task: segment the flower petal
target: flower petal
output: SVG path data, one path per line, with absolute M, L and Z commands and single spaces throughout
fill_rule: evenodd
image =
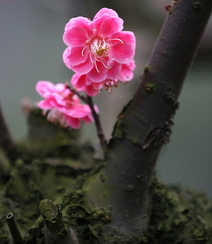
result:
M 63 60 L 65 64 L 68 68 L 73 70 L 75 72 L 81 74 L 85 74 L 89 72 L 93 67 L 93 64 L 91 63 L 89 55 L 88 56 L 86 51 L 84 56 L 81 55 L 81 53 L 80 51 L 77 55 L 76 50 L 78 49 L 75 49 L 75 52 L 73 56 L 71 56 L 71 50 L 73 49 L 66 48 L 63 54 Z M 78 56 L 80 64 L 75 65 L 75 63 L 78 63 L 77 58 Z M 74 61 L 74 64 L 71 62 Z
M 72 70 L 77 73 L 81 74 L 85 74 L 89 73 L 92 69 L 93 68 L 93 64 L 91 62 L 89 56 L 86 61 L 86 62 L 83 63 L 75 66 L 72 66 Z
M 92 25 L 90 20 L 86 18 L 82 17 L 79 17 L 71 19 L 65 26 L 65 31 L 63 35 L 63 39 L 64 43 L 68 46 L 79 45 L 84 45 L 87 39 L 88 40 L 90 38 L 93 32 L 92 33 L 91 27 Z
M 113 17 L 108 17 L 107 15 L 103 15 L 102 17 L 98 19 L 93 21 L 94 25 L 97 30 L 97 34 L 105 38 L 117 32 L 120 32 L 123 28 L 123 20 L 121 18 Z
M 95 89 L 94 88 L 93 84 L 86 86 L 85 89 L 86 94 L 90 96 L 94 96 L 98 94 L 99 92 L 99 90 Z
M 40 109 L 48 110 L 54 108 L 50 105 L 52 104 L 49 104 L 48 100 L 42 100 L 44 101 L 40 101 L 37 105 Z
M 117 13 L 115 13 L 117 12 L 113 10 L 108 8 L 104 8 L 100 9 L 94 17 L 94 20 L 100 17 L 104 14 L 107 14 L 108 16 L 119 17 Z
M 80 123 L 81 125 L 80 121 L 81 120 L 77 118 L 69 117 L 67 115 L 66 121 L 67 125 L 74 129 L 79 129 L 80 127 Z
M 71 79 L 71 84 L 80 91 L 84 91 L 84 88 L 86 84 L 86 75 L 74 74 Z
M 36 88 L 36 91 L 43 97 L 45 97 L 45 95 L 52 92 L 53 90 L 54 92 L 55 87 L 54 89 L 54 84 L 48 81 L 38 81 L 35 88 Z
M 135 62 L 134 61 L 127 64 L 123 64 L 121 70 L 119 80 L 123 82 L 125 82 L 129 81 L 133 78 L 134 74 L 132 71 L 135 69 Z
M 116 62 L 121 63 L 126 63 L 130 62 L 133 58 L 135 53 L 135 37 L 133 33 L 128 31 L 122 31 L 111 36 L 108 42 L 110 43 L 110 54 L 113 60 L 114 59 Z
M 92 83 L 92 81 L 90 81 L 87 77 L 87 75 L 74 74 L 71 80 L 71 84 L 79 91 L 83 91 L 87 93 L 86 94 L 90 96 L 94 96 L 98 93 L 98 89 L 94 89 L 93 84 L 97 84 L 96 83 Z
M 70 110 L 67 109 L 66 114 L 72 117 L 81 118 L 82 118 L 92 113 L 91 112 L 91 111 L 88 105 L 84 104 L 85 105 L 80 104 L 75 106 Z
M 92 116 L 87 116 L 82 119 L 85 123 L 87 125 L 91 122 L 93 122 L 94 121 Z
M 92 83 L 93 89 L 96 91 L 100 91 L 103 87 L 104 82 L 100 83 Z
M 72 47 L 72 48 L 67 50 L 70 50 L 63 55 L 67 55 L 69 52 L 69 56 L 68 54 L 67 59 L 69 59 L 69 61 L 71 65 L 71 66 L 75 66 L 85 62 L 87 60 L 88 56 L 88 51 L 85 49 L 82 53 L 83 47 L 81 46 L 77 46 L 76 47 Z
M 121 67 L 122 65 L 116 62 L 114 62 L 113 67 L 110 69 L 108 71 L 107 79 L 112 80 L 114 81 L 118 79 L 121 71 Z
M 106 79 L 108 70 L 101 62 L 97 61 L 96 62 L 96 66 L 94 66 L 92 70 L 87 74 L 88 79 L 89 79 L 93 82 L 101 82 Z

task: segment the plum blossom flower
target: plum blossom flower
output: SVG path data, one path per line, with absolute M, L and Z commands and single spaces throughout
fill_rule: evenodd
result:
M 79 122 L 82 120 L 87 124 L 93 121 L 92 113 L 90 107 L 85 104 L 81 104 L 79 99 L 77 95 L 72 92 L 65 84 L 60 83 L 55 85 L 48 81 L 39 81 L 36 85 L 36 90 L 44 99 L 37 104 L 43 111 L 44 115 L 48 114 L 47 115 L 47 119 L 52 122 L 58 123 L 62 127 L 71 127 L 75 129 L 79 128 L 81 123 Z M 97 105 L 94 107 L 97 113 L 98 111 Z
M 88 74 L 80 75 L 82 74 L 74 74 L 71 80 L 72 85 L 79 91 L 83 91 L 87 93 L 90 96 L 94 96 L 98 94 L 100 89 L 101 90 L 104 86 L 110 93 L 112 88 L 113 87 L 117 87 L 119 82 L 126 83 L 133 78 L 133 74 L 132 70 L 134 70 L 135 66 L 134 60 L 126 64 L 124 64 L 118 67 L 119 68 L 116 67 L 117 74 L 115 79 L 114 80 L 114 76 L 110 75 L 110 70 L 109 70 L 107 78 L 101 82 L 96 83 L 91 80 Z
M 65 50 L 63 54 L 63 60 L 67 67 L 73 70 L 76 74 L 72 80 L 72 84 L 76 83 L 76 77 L 82 84 L 82 80 L 84 80 L 81 90 L 88 92 L 89 95 L 93 94 L 94 95 L 104 86 L 106 82 L 111 81 L 110 86 L 114 86 L 111 84 L 117 84 L 118 80 L 125 81 L 130 79 L 126 77 L 133 77 L 132 71 L 135 67 L 134 61 L 135 47 L 136 42 L 134 34 L 129 31 L 123 31 L 123 21 L 114 10 L 106 8 L 102 8 L 94 17 L 92 21 L 88 18 L 80 17 L 73 18 L 66 24 L 63 40 L 68 47 Z M 127 68 L 128 72 L 125 72 Z M 125 67 L 129 66 L 129 68 Z

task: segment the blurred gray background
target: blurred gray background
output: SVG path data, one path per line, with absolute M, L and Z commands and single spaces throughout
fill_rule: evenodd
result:
M 169 4 L 171 0 L 101 0 L 18 0 L 0 0 L 0 100 L 4 114 L 12 134 L 15 140 L 21 140 L 26 137 L 27 129 L 25 118 L 21 110 L 21 102 L 23 98 L 30 98 L 34 101 L 39 101 L 40 97 L 35 90 L 37 80 L 47 80 L 56 83 L 69 81 L 72 75 L 71 71 L 66 68 L 62 61 L 62 54 L 66 46 L 61 39 L 65 25 L 69 19 L 80 15 L 92 18 L 99 9 L 103 7 L 114 8 L 125 22 L 125 30 L 134 30 L 137 40 L 137 48 L 136 57 L 137 67 L 135 73 L 135 79 L 126 85 L 121 85 L 110 94 L 102 92 L 101 96 L 94 99 L 99 106 L 101 111 L 101 118 L 106 136 L 109 140 L 118 113 L 133 95 L 139 82 L 139 77 L 147 61 L 167 13 L 164 9 L 165 5 Z M 212 25 L 210 21 L 202 40 L 196 60 L 187 77 L 180 99 L 180 108 L 177 112 L 170 143 L 164 147 L 161 154 L 156 167 L 158 175 L 166 183 L 180 183 L 196 189 L 205 191 L 212 197 L 212 66 Z M 98 142 L 93 124 L 84 128 L 83 139 Z

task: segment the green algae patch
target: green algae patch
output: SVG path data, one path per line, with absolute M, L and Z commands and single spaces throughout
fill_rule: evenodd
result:
M 181 186 L 167 186 L 161 183 L 157 178 L 153 177 L 149 194 L 150 198 L 147 213 L 149 221 L 147 229 L 143 237 L 145 239 L 140 243 L 153 243 L 157 244 L 164 243 L 178 244 L 182 243 L 191 244 L 207 244 L 212 243 L 212 203 L 204 193 L 197 192 Z
M 148 73 L 150 71 L 150 67 L 148 65 L 144 67 L 144 73 Z
M 9 240 L 8 236 L 4 235 L 0 235 L 0 244 L 8 244 L 9 242 Z
M 93 170 L 79 177 L 78 178 L 75 185 L 74 184 L 71 188 L 67 190 L 63 197 L 63 202 L 61 206 L 63 210 L 62 211 L 66 224 L 70 225 L 76 232 L 79 239 L 79 243 L 87 244 L 92 243 L 96 243 L 97 237 L 100 237 L 102 226 L 111 221 L 111 212 L 101 207 L 92 208 L 88 203 L 86 197 L 85 198 L 86 192 L 86 187 L 83 186 L 87 184 L 87 180 L 93 179 L 101 170 L 104 164 L 103 162 L 99 162 Z
M 155 91 L 156 87 L 155 88 L 155 84 L 148 82 L 150 83 L 146 83 L 145 85 L 145 89 L 147 92 L 151 92 Z
M 200 10 L 202 6 L 201 7 L 201 2 L 199 1 L 194 1 L 193 4 L 192 4 L 194 9 L 196 10 Z
M 89 207 L 85 202 L 78 204 L 79 203 L 71 204 L 68 206 L 66 208 L 63 212 L 65 212 L 66 219 L 67 219 L 70 226 L 75 230 L 78 235 L 80 242 L 84 244 L 95 243 L 95 241 L 101 239 L 101 235 L 102 229 L 103 226 L 111 221 L 111 213 L 103 208 L 97 208 L 93 209 Z
M 57 238 L 59 239 L 64 237 L 67 233 L 63 220 L 60 207 L 59 205 L 55 205 L 51 200 L 47 199 L 43 200 L 42 200 L 39 205 L 40 212 L 44 219 L 44 221 L 46 225 L 47 232 L 53 233 L 54 235 L 57 234 L 58 236 Z

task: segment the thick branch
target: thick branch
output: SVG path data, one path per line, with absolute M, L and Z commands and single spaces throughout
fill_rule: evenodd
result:
M 105 168 L 97 178 L 88 185 L 87 198 L 91 206 L 102 206 L 107 207 L 112 206 L 112 220 L 110 224 L 106 226 L 104 231 L 105 237 L 109 238 L 112 233 L 117 232 L 116 239 L 113 243 L 119 242 L 124 243 L 136 243 L 141 235 L 146 222 L 143 216 L 145 210 L 146 196 L 151 176 L 162 145 L 168 141 L 170 133 L 170 127 L 172 124 L 172 118 L 178 105 L 177 101 L 187 72 L 193 61 L 202 35 L 212 10 L 212 0 L 199 0 L 197 9 L 197 1 L 187 0 L 182 0 L 175 5 L 165 21 L 164 25 L 148 63 L 144 70 L 140 85 L 134 98 L 124 109 L 120 115 L 114 129 L 113 136 L 109 144 Z
M 17 155 L 15 144 L 10 134 L 6 123 L 4 119 L 4 117 L 2 113 L 1 106 L 0 107 L 0 146 L 8 158 L 9 159 L 12 161 L 14 161 L 16 159 Z

